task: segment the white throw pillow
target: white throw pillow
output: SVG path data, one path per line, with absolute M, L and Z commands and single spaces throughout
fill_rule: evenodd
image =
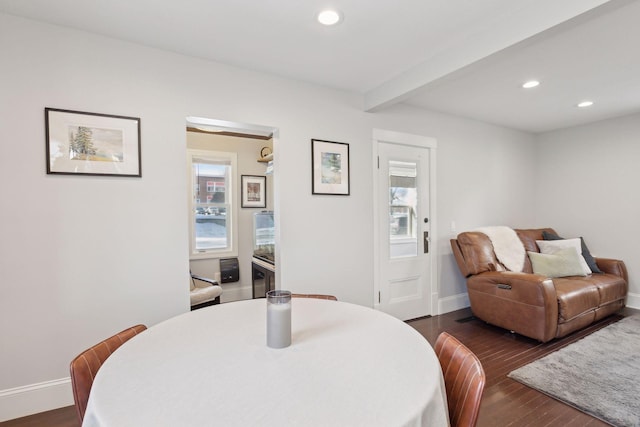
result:
M 551 278 L 573 276 L 584 276 L 583 271 L 583 267 L 580 260 L 583 257 L 573 248 L 569 247 L 564 249 L 559 250 L 554 254 L 545 254 L 534 252 L 528 252 L 531 261 L 534 274 L 539 274 Z
M 555 240 L 536 240 L 536 243 L 542 254 L 547 254 L 552 255 L 566 248 L 575 248 L 579 256 L 581 262 L 580 263 L 584 273 L 583 275 L 590 275 L 592 272 L 583 256 L 581 254 L 582 250 L 581 241 L 578 237 L 573 239 Z

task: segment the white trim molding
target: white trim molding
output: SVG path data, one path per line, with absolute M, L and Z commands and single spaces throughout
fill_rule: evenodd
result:
M 630 293 L 628 293 L 627 296 L 626 305 L 627 307 L 636 309 L 640 309 L 640 294 Z
M 469 297 L 467 293 L 459 294 L 439 299 L 438 302 L 438 310 L 437 314 L 443 314 L 465 308 L 470 307 Z
M 48 381 L 4 390 L 0 390 L 0 422 L 22 417 L 63 407 L 74 405 L 72 389 L 71 388 L 71 379 L 68 377 L 60 379 Z

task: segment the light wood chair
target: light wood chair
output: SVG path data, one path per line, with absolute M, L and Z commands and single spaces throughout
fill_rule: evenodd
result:
M 292 294 L 291 297 L 294 298 L 307 298 L 322 299 L 329 300 L 338 301 L 336 297 L 332 295 L 316 294 Z
M 486 379 L 484 371 L 480 362 L 476 355 L 454 337 L 444 331 L 438 336 L 435 346 L 435 351 L 440 362 L 444 377 L 451 427 L 475 427 L 477 420 L 483 391 Z
M 93 382 L 98 371 L 102 365 L 112 353 L 124 343 L 136 335 L 146 330 L 146 326 L 141 324 L 126 329 L 111 337 L 106 339 L 86 350 L 73 359 L 70 365 L 70 373 L 72 384 L 73 395 L 77 413 L 81 424 L 85 413 L 90 392 Z

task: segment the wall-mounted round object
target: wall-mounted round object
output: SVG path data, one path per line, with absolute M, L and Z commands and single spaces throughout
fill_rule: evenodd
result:
M 260 154 L 261 158 L 263 158 L 269 155 L 270 154 L 272 154 L 272 149 L 269 147 L 266 146 L 261 149 Z

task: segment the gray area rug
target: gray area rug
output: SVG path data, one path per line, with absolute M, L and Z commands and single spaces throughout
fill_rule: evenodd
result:
M 640 315 L 627 317 L 549 355 L 513 371 L 507 376 L 615 426 L 625 427 L 640 426 Z

